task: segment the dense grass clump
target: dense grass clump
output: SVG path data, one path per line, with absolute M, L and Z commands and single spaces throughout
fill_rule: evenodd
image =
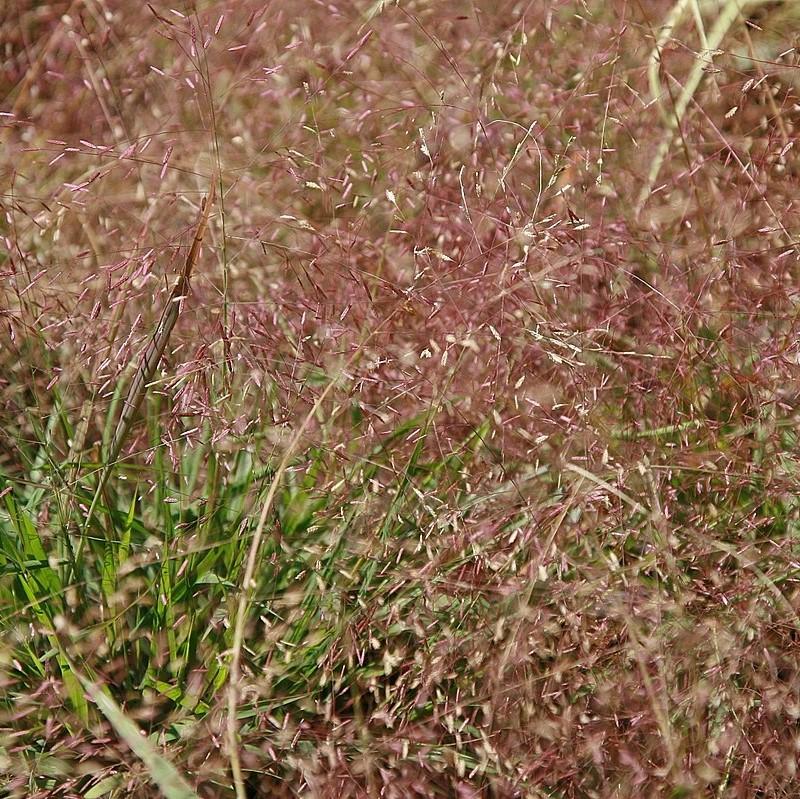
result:
M 793 2 L 539 2 L 220 2 L 164 4 L 20 0 L 0 18 L 0 203 L 0 794 L 13 798 L 224 797 L 779 797 L 793 795 L 800 738 L 800 353 L 797 172 L 799 10 Z

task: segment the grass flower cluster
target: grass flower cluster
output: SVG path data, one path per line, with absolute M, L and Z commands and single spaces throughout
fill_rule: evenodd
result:
M 451 0 L 194 0 L 176 5 L 105 0 L 18 0 L 0 13 L 0 797 L 11 799 L 362 797 L 538 798 L 793 796 L 800 745 L 800 285 L 797 132 L 800 126 L 800 10 L 792 0 Z

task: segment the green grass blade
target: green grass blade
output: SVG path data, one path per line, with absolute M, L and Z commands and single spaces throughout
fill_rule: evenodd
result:
M 135 723 L 127 717 L 119 706 L 107 691 L 103 690 L 73 668 L 73 673 L 77 676 L 86 692 L 117 733 L 144 764 L 152 780 L 161 790 L 167 799 L 200 799 L 173 765 L 157 751 L 151 742 L 143 736 Z

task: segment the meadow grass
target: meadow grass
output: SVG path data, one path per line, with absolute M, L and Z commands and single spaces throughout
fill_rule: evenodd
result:
M 0 796 L 12 798 L 225 797 L 780 797 L 793 795 L 800 738 L 800 501 L 798 497 L 798 289 L 796 128 L 800 106 L 796 44 L 800 13 L 795 2 L 424 2 L 202 1 L 183 5 L 21 0 L 0 19 L 0 173 L 3 177 L 0 274 Z

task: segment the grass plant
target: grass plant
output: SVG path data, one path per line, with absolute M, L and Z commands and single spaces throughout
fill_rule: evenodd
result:
M 800 730 L 800 452 L 797 162 L 799 9 L 795 2 L 478 1 L 150 3 L 20 0 L 0 13 L 0 204 L 0 796 L 15 799 L 343 797 L 786 797 L 794 794 Z

